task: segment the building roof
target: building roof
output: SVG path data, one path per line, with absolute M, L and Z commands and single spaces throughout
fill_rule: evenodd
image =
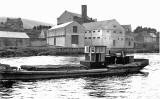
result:
M 67 12 L 73 16 L 76 16 L 81 18 L 81 14 L 73 13 L 74 12 L 65 11 Z
M 80 14 L 75 13 L 65 10 L 65 12 L 66 12 L 73 16 L 74 17 L 75 16 L 81 18 L 82 18 L 82 15 Z M 89 19 L 91 18 L 87 16 L 87 19 Z
M 113 19 L 111 20 L 99 21 L 95 22 L 85 23 L 83 25 L 86 29 L 87 30 L 101 29 L 106 29 L 108 24 L 113 21 L 115 21 L 115 19 Z
M 132 31 L 131 26 L 132 25 L 120 25 L 126 30 L 124 31 L 131 32 Z
M 129 25 L 121 25 L 122 27 L 127 28 L 131 28 L 131 27 L 130 23 Z
M 72 23 L 74 21 L 69 21 L 71 22 L 67 22 L 63 24 L 53 26 L 53 27 L 49 29 L 49 30 L 61 28 L 66 26 Z
M 4 31 L 0 31 L 0 37 L 7 38 L 29 38 L 29 36 L 24 32 L 12 32 Z

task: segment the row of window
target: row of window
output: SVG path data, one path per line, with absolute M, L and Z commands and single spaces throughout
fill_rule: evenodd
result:
M 92 39 L 100 39 L 100 37 L 92 37 Z M 85 37 L 85 39 L 91 39 L 91 37 Z
M 100 39 L 100 37 L 99 37 L 85 37 L 85 39 L 97 39 L 95 38 Z M 128 40 L 132 40 L 133 41 L 135 39 L 131 38 L 125 38 Z M 118 38 L 118 40 L 124 40 L 124 38 Z M 105 39 L 107 39 L 106 37 Z M 110 38 L 109 37 L 109 39 L 110 39 Z
M 100 30 L 95 30 L 91 31 L 85 31 L 85 33 L 93 33 L 100 32 Z M 118 33 L 122 34 L 122 31 L 118 32 L 119 31 L 113 31 L 113 33 Z M 109 33 L 111 31 L 107 30 L 105 31 Z
M 124 38 L 127 40 L 134 41 L 134 39 L 132 38 Z
M 100 39 L 100 37 L 85 37 L 85 39 Z M 118 40 L 123 40 L 123 38 L 120 39 L 119 37 Z M 107 39 L 106 37 L 105 39 Z M 110 39 L 110 38 L 109 37 L 109 39 Z
M 100 30 L 95 30 L 91 31 L 85 31 L 85 33 L 91 33 L 100 32 Z
M 113 31 L 113 33 L 120 33 L 121 35 L 122 31 L 118 32 L 117 31 Z

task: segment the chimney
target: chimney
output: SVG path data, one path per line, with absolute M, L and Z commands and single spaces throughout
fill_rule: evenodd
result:
M 87 18 L 87 5 L 82 5 L 82 18 L 83 22 L 86 22 Z

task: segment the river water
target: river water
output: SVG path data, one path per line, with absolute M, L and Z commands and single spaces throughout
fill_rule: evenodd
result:
M 126 76 L 114 76 L 106 77 L 108 76 L 98 77 L 93 77 L 71 78 L 56 79 L 42 80 L 23 81 L 1 82 L 0 85 L 0 99 L 160 99 L 160 54 L 155 54 L 151 53 L 153 54 L 135 54 L 133 55 L 137 58 L 146 58 L 150 60 L 150 65 L 149 65 L 142 70 L 142 73 L 134 74 L 130 74 Z M 48 56 L 33 56 L 31 57 L 1 58 L 0 61 L 2 63 L 10 64 L 12 66 L 29 65 L 32 65 L 37 64 L 35 65 L 57 64 L 79 64 L 79 61 L 84 59 L 84 57 L 82 56 Z

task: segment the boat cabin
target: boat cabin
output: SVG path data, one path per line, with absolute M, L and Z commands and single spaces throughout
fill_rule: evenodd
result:
M 80 64 L 87 66 L 89 68 L 104 68 L 105 66 L 105 64 L 103 63 L 105 63 L 106 49 L 108 47 L 104 46 L 85 46 L 85 52 L 84 50 L 85 56 L 85 61 L 80 61 Z
M 80 64 L 87 66 L 89 68 L 105 68 L 109 65 L 114 64 L 124 64 L 122 65 L 130 63 L 134 61 L 134 57 L 132 56 L 126 56 L 125 52 L 123 51 L 122 51 L 119 53 L 107 53 L 105 52 L 109 52 L 111 51 L 107 51 L 107 47 L 105 46 L 85 46 L 85 61 L 80 61 Z
M 105 60 L 106 50 L 106 46 L 85 46 L 85 59 L 86 61 L 99 62 L 104 62 Z

